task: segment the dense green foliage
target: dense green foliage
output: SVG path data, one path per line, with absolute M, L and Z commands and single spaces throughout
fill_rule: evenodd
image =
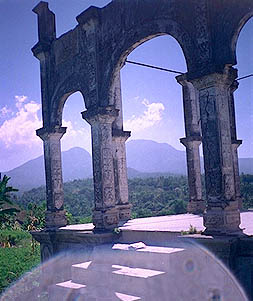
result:
M 188 192 L 187 177 L 183 176 L 160 176 L 162 177 L 144 178 L 139 178 L 129 179 L 129 200 L 133 205 L 133 217 L 143 217 L 163 215 L 185 213 L 188 199 Z M 82 222 L 86 221 L 89 222 L 92 213 L 93 203 L 93 184 L 91 179 L 84 180 L 75 180 L 64 184 L 64 197 L 65 207 L 68 212 L 69 223 L 75 223 L 80 222 L 80 218 L 82 218 Z M 18 200 L 19 204 L 25 206 L 27 209 L 30 202 L 39 205 L 45 202 L 45 187 L 40 187 L 24 193 Z M 241 191 L 244 202 L 244 207 L 245 209 L 253 207 L 253 175 L 241 175 Z
M 176 214 L 186 212 L 186 206 L 188 198 L 187 178 L 183 176 L 168 176 L 170 177 L 142 178 L 129 179 L 129 200 L 133 205 L 133 217 L 143 217 L 168 214 Z M 64 197 L 65 209 L 68 210 L 70 222 L 80 222 L 81 217 L 84 222 L 83 218 L 91 217 L 92 213 L 94 195 L 93 194 L 93 183 L 91 179 L 87 179 L 85 180 L 75 180 L 64 184 Z M 46 197 L 44 187 L 39 187 L 23 194 L 18 201 L 21 206 L 28 208 L 30 202 L 39 205 L 43 203 Z M 85 220 L 89 222 L 90 218 Z
M 12 222 L 12 218 L 18 211 L 19 213 L 19 209 L 14 206 L 12 200 L 11 202 L 11 197 L 9 193 L 19 191 L 11 186 L 8 186 L 8 181 L 11 179 L 5 175 L 4 176 L 2 180 L 0 180 L 0 226 L 1 228 L 3 224 L 9 224 L 11 220 Z
M 93 201 L 93 183 L 91 179 L 87 179 L 83 180 L 75 180 L 71 182 L 64 183 L 64 204 L 65 208 L 69 214 L 68 215 L 71 222 L 75 222 L 78 217 L 90 217 L 92 213 Z M 18 200 L 19 205 L 24 206 L 24 208 L 28 208 L 29 204 L 31 203 L 39 205 L 45 202 L 46 196 L 46 192 L 45 187 L 39 187 L 24 193 Z
M 133 206 L 133 217 L 143 217 L 165 215 L 185 213 L 187 204 L 188 196 L 187 178 L 183 176 L 179 177 L 167 177 L 149 178 L 145 179 L 139 178 L 129 180 L 129 199 Z
M 3 229 L 5 230 L 0 230 L 0 246 L 3 247 L 8 244 L 8 246 L 13 246 L 17 247 L 18 246 L 22 246 L 22 242 L 24 241 L 31 240 L 31 236 L 28 232 L 20 230 L 8 229 Z
M 32 243 L 32 239 L 31 235 L 27 232 L 19 230 L 0 230 L 0 238 L 2 244 L 7 241 L 11 242 L 12 247 L 0 247 L 0 292 L 4 290 L 11 283 L 16 280 L 22 275 L 26 272 L 31 270 L 34 267 L 40 263 L 40 256 L 39 245 L 37 244 L 34 246 Z
M 241 177 L 241 191 L 243 199 L 243 208 L 246 209 L 253 208 L 253 175 L 246 175 L 242 174 Z

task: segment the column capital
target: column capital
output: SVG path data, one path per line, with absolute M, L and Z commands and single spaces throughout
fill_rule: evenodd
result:
M 53 136 L 58 138 L 60 140 L 65 133 L 66 133 L 67 127 L 62 127 L 59 126 L 55 127 L 45 128 L 41 128 L 37 130 L 36 131 L 36 135 L 38 136 L 44 141 L 48 139 Z
M 125 142 L 131 135 L 131 131 L 124 131 L 119 129 L 113 128 L 112 131 L 112 138 L 119 138 L 123 140 Z
M 232 93 L 236 91 L 237 90 L 239 86 L 239 82 L 236 80 L 234 80 L 230 88 Z
M 178 83 L 183 86 L 187 86 L 190 81 L 188 80 L 187 79 L 187 73 L 184 73 L 186 74 L 179 75 L 175 77 Z
M 99 107 L 91 108 L 81 113 L 82 114 L 82 118 L 86 120 L 88 123 L 92 125 L 92 124 L 97 122 L 104 123 L 111 123 L 115 120 L 119 113 L 119 111 L 117 108 L 116 110 L 114 106 L 109 106 L 105 107 Z
M 46 54 L 47 52 L 48 54 L 51 49 L 51 43 L 49 42 L 39 42 L 31 49 L 33 53 L 33 55 L 41 61 L 44 61 L 46 58 Z
M 241 145 L 243 141 L 241 140 L 232 140 L 232 146 L 236 149 Z
M 238 72 L 235 68 L 227 66 L 225 68 L 223 73 L 214 73 L 195 79 L 188 80 L 199 90 L 200 90 L 208 88 L 215 86 L 226 86 L 228 87 L 232 85 L 235 80 L 238 76 Z
M 202 137 L 200 136 L 188 136 L 190 137 L 180 138 L 180 143 L 181 143 L 186 147 L 188 147 L 189 143 L 194 143 L 198 145 L 200 145 L 202 141 Z

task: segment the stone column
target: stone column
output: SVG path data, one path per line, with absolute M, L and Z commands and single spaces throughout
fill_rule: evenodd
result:
M 238 147 L 242 144 L 242 140 L 232 140 L 232 150 L 234 169 L 234 173 L 235 189 L 236 199 L 238 202 L 239 209 L 242 210 L 243 208 L 243 200 L 241 195 L 240 186 L 240 175 L 239 170 L 238 151 Z
M 113 155 L 114 159 L 114 168 L 115 188 L 116 206 L 119 211 L 119 220 L 124 221 L 131 219 L 131 212 L 132 206 L 128 200 L 128 177 L 127 173 L 126 152 L 125 146 L 126 140 L 130 137 L 131 133 L 130 131 L 123 131 L 123 123 L 122 100 L 121 89 L 120 70 L 116 75 L 114 80 L 113 89 L 113 103 L 115 104 L 115 108 L 119 110 L 119 113 L 112 125 L 113 129 L 113 137 L 114 151 Z
M 196 90 L 191 83 L 187 81 L 185 75 L 181 75 L 177 77 L 177 81 L 182 85 L 183 95 L 184 117 L 186 138 L 181 138 L 180 141 L 186 148 L 187 164 L 188 181 L 189 193 L 189 202 L 187 208 L 187 212 L 195 214 L 200 214 L 204 212 L 206 206 L 206 202 L 202 199 L 202 190 L 201 171 L 200 158 L 199 147 L 201 143 L 200 120 L 199 106 L 198 99 L 198 94 Z
M 124 221 L 131 219 L 131 212 L 132 206 L 128 200 L 128 179 L 127 174 L 126 155 L 125 144 L 126 140 L 130 137 L 130 132 L 113 129 L 113 134 L 114 154 L 113 152 L 114 160 L 114 166 L 115 188 L 116 206 L 119 211 L 119 220 Z
M 120 71 L 118 71 L 115 75 L 114 81 L 113 82 L 111 102 L 119 112 L 118 115 L 113 123 L 113 128 L 123 131 L 123 118 L 122 101 L 121 84 Z
M 67 220 L 65 214 L 63 206 L 64 202 L 63 185 L 62 172 L 61 149 L 60 139 L 66 132 L 66 127 L 56 127 L 51 129 L 43 128 L 36 131 L 37 135 L 43 140 L 44 144 L 44 158 L 45 164 L 46 186 L 47 203 L 46 220 L 46 228 L 56 228 L 64 226 L 67 224 Z
M 92 141 L 93 176 L 94 182 L 94 187 L 95 207 L 93 213 L 93 223 L 95 226 L 95 230 L 107 230 L 112 229 L 118 226 L 119 218 L 119 213 L 116 207 L 115 198 L 114 169 L 113 162 L 113 148 L 114 150 L 112 139 L 112 124 L 118 115 L 118 111 L 112 105 L 107 107 L 101 107 L 88 110 L 82 113 L 83 118 L 91 125 Z
M 231 140 L 231 124 L 229 108 L 230 98 L 230 89 L 231 85 L 237 76 L 237 70 L 229 67 L 225 67 L 224 72 L 211 74 L 197 79 L 191 80 L 192 84 L 199 90 L 199 97 L 201 121 L 203 149 L 204 153 L 205 176 L 207 199 L 207 210 L 204 216 L 205 234 L 228 234 L 243 233 L 239 227 L 240 223 L 240 213 L 238 209 L 238 201 L 236 200 L 233 159 L 233 150 Z
M 239 85 L 238 81 L 234 81 L 231 86 L 230 89 L 230 107 L 229 105 L 230 113 L 231 133 L 232 144 L 233 154 L 234 171 L 235 189 L 236 197 L 238 201 L 239 205 L 239 209 L 242 209 L 242 198 L 240 190 L 240 175 L 239 171 L 238 152 L 238 147 L 242 144 L 242 140 L 237 140 L 236 123 L 235 112 L 234 97 L 234 93 L 237 89 Z
M 187 208 L 187 212 L 194 214 L 200 214 L 204 213 L 206 206 L 206 202 L 202 198 L 202 188 L 201 173 L 200 158 L 199 147 L 201 143 L 201 137 L 194 137 L 181 138 L 180 141 L 186 148 L 188 178 L 189 194 L 190 199 Z

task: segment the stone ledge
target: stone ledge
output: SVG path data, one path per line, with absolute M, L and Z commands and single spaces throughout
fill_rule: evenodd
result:
M 114 137 L 122 137 L 128 139 L 131 135 L 131 131 L 125 131 L 118 129 L 113 128 L 112 131 L 113 138 Z
M 70 230 L 56 229 L 58 230 L 46 231 L 48 230 L 37 231 L 31 232 L 34 239 L 42 244 L 51 244 L 61 246 L 62 243 L 85 245 L 86 246 L 93 246 L 101 244 L 110 243 L 115 241 L 119 236 L 111 231 L 109 232 L 104 232 L 98 233 L 91 230 L 81 231 L 83 230 Z M 62 248 L 57 248 L 60 249 Z M 61 251 L 63 250 L 58 250 Z
M 79 24 L 83 24 L 87 23 L 90 19 L 97 19 L 99 18 L 99 14 L 100 8 L 99 8 L 95 6 L 90 6 L 90 7 L 76 17 L 76 19 Z

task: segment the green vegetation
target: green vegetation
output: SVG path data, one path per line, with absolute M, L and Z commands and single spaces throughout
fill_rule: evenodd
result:
M 185 213 L 188 200 L 188 190 L 187 177 L 183 176 L 159 176 L 161 177 L 145 178 L 139 178 L 129 179 L 129 200 L 133 205 L 133 218 L 176 214 Z M 64 196 L 65 208 L 67 211 L 68 223 L 80 223 L 91 222 L 91 218 L 93 205 L 93 184 L 91 179 L 87 179 L 83 180 L 76 180 L 64 184 Z M 34 204 L 37 206 L 45 206 L 45 200 L 46 196 L 45 187 L 40 187 L 26 192 L 18 198 L 17 203 L 27 209 L 30 203 Z M 253 208 L 253 175 L 241 175 L 241 191 L 244 202 L 244 209 Z
M 129 179 L 129 200 L 133 205 L 133 218 L 173 214 L 185 213 L 188 197 L 187 177 L 181 176 L 167 176 L 169 177 L 141 178 Z M 84 180 L 76 180 L 64 184 L 64 200 L 65 208 L 68 212 L 67 216 L 69 220 L 69 223 L 76 223 L 91 222 L 94 195 L 93 194 L 93 183 L 91 179 L 86 179 Z M 39 206 L 45 201 L 45 187 L 39 187 L 23 194 L 18 200 L 19 205 L 28 208 L 30 202 Z
M 11 223 L 13 218 L 18 211 L 19 213 L 19 209 L 14 206 L 9 193 L 19 191 L 10 186 L 8 186 L 8 181 L 11 179 L 5 175 L 4 175 L 3 179 L 0 182 L 0 228 L 3 224 L 7 225 Z
M 27 232 L 19 230 L 0 230 L 0 236 L 2 247 L 0 247 L 0 293 L 8 286 L 14 281 L 16 280 L 26 272 L 30 271 L 33 267 L 37 266 L 40 262 L 40 254 L 39 245 L 37 244 L 34 246 L 31 235 Z M 11 244 L 9 247 L 3 247 L 4 243 Z
M 177 177 L 169 176 L 171 177 L 163 177 L 142 179 L 142 178 L 135 179 L 129 180 L 129 199 L 133 206 L 133 218 L 167 215 L 185 213 L 187 204 L 188 196 L 187 178 L 183 176 Z
M 242 174 L 241 177 L 241 191 L 243 199 L 243 208 L 245 209 L 249 209 L 253 208 L 253 175 L 248 175 Z
M 31 239 L 31 235 L 27 232 L 26 231 L 11 229 L 13 230 L 7 229 L 3 229 L 5 230 L 0 230 L 0 244 L 2 248 L 9 247 L 18 247 L 23 245 L 23 242 Z
M 190 226 L 188 230 L 186 231 L 181 231 L 181 235 L 186 235 L 197 234 L 201 234 L 201 231 L 198 231 L 197 228 L 190 224 Z
M 5 175 L 1 181 L 0 179 L 0 293 L 8 286 L 22 275 L 33 267 L 39 264 L 40 258 L 39 246 L 32 238 L 32 237 L 27 230 L 35 229 L 39 224 L 41 217 L 37 208 L 39 206 L 31 206 L 26 210 L 22 211 L 18 205 L 13 203 L 11 199 L 11 193 L 18 190 L 8 185 L 9 178 Z

